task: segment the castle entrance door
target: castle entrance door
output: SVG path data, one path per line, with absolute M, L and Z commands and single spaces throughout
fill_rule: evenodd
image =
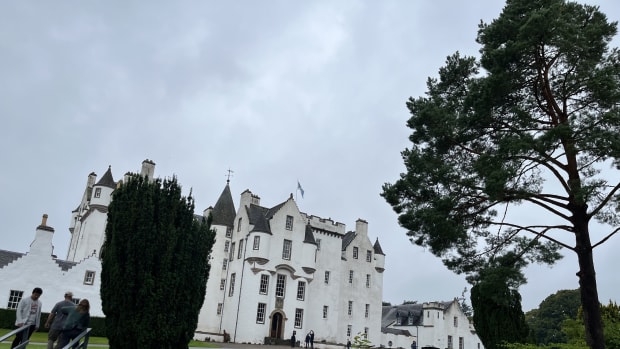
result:
M 275 338 L 282 339 L 283 325 L 283 317 L 282 313 L 278 312 L 276 312 L 271 316 L 270 337 Z

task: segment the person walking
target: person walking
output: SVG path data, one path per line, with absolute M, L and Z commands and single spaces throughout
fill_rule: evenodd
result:
M 291 343 L 290 343 L 292 348 L 295 347 L 296 343 L 296 332 L 295 329 L 292 333 L 291 339 Z
M 310 333 L 307 333 L 306 337 L 305 338 L 305 348 L 308 348 L 310 343 Z
M 313 349 L 314 347 L 313 348 L 314 338 L 314 332 L 312 329 L 309 334 L 310 336 L 310 348 Z
M 71 340 L 75 338 L 88 327 L 90 319 L 89 310 L 90 307 L 88 299 L 82 299 L 76 307 L 69 306 L 61 308 L 61 312 L 67 315 L 60 337 L 57 344 L 56 349 L 63 349 Z
M 68 291 L 64 293 L 64 300 L 60 301 L 55 304 L 48 317 L 45 324 L 45 328 L 49 328 L 48 337 L 48 342 L 47 349 L 54 349 L 54 344 L 58 339 L 60 335 L 63 328 L 64 322 L 66 318 L 66 314 L 61 311 L 62 308 L 67 307 L 76 307 L 72 300 L 73 296 L 72 292 Z
M 25 326 L 29 327 L 28 329 L 17 334 L 11 346 L 13 348 L 21 344 L 26 335 L 26 340 L 29 339 L 34 331 L 38 330 L 40 322 L 41 310 L 42 304 L 39 300 L 42 293 L 42 289 L 35 286 L 30 297 L 22 298 L 18 304 L 16 311 L 16 317 L 15 326 L 18 328 Z

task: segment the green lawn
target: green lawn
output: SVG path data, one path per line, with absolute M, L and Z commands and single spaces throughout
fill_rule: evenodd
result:
M 30 343 L 43 343 L 47 344 L 47 332 L 34 332 L 30 339 Z M 216 343 L 191 341 L 189 345 L 191 347 L 218 348 L 219 347 Z M 92 335 L 89 339 L 89 344 L 108 344 L 108 339 L 104 337 L 92 337 Z M 0 349 L 9 349 L 12 341 L 12 337 L 10 339 L 0 343 Z M 7 329 L 0 329 L 0 337 L 11 331 Z M 35 347 L 44 348 L 44 346 L 32 344 L 27 347 Z

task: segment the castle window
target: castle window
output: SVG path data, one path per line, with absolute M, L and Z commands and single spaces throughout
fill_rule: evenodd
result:
M 353 251 L 353 257 L 354 259 L 358 259 L 358 247 L 353 247 L 352 253 Z
M 285 239 L 283 243 L 283 245 L 282 258 L 285 260 L 290 260 L 291 258 L 292 242 L 291 240 L 287 240 Z
M 447 348 L 449 349 L 453 349 L 453 337 L 450 335 L 448 335 L 448 339 Z
M 221 315 L 222 314 L 223 304 L 224 303 L 218 303 L 217 308 L 217 315 Z
M 293 217 L 289 215 L 287 215 L 286 218 L 286 230 L 290 230 L 289 231 L 293 230 Z
M 266 304 L 267 303 L 258 303 L 257 311 L 256 322 L 257 323 L 263 324 L 265 322 Z
M 366 274 L 366 288 L 370 288 L 370 284 L 371 276 L 370 274 Z
M 95 273 L 94 271 L 88 271 L 88 269 L 85 273 L 84 282 L 84 284 L 89 285 L 94 285 Z
M 369 304 L 365 304 L 365 318 L 369 318 L 369 306 L 370 306 Z
M 408 325 L 413 325 L 413 315 L 411 314 L 409 314 L 408 319 Z
M 262 274 L 261 277 L 259 290 L 259 294 L 265 294 L 265 296 L 268 292 L 269 279 L 269 275 Z
M 224 290 L 225 288 L 225 284 L 226 280 L 225 279 L 221 279 L 220 284 L 220 290 Z
M 303 301 L 305 298 L 305 288 L 306 284 L 304 281 L 300 281 L 298 282 L 297 295 L 297 300 L 299 300 Z
M 100 198 L 101 194 L 101 188 L 96 188 L 94 194 L 94 198 Z
M 354 273 L 353 270 L 350 270 L 349 273 L 349 277 L 348 279 L 350 284 L 354 283 L 353 282 L 353 277 Z
M 24 291 L 14 290 L 10 290 L 10 294 L 7 307 L 9 309 L 17 309 L 17 307 L 19 303 L 23 296 Z
M 328 306 L 325 306 L 324 304 L 323 309 L 323 319 L 327 319 L 328 313 Z
M 236 243 L 234 242 L 232 242 L 231 247 L 229 253 L 229 260 L 231 260 L 231 262 L 234 258 L 234 253 L 236 245 Z
M 317 249 L 317 250 L 321 250 L 321 239 L 316 239 Z
M 260 246 L 260 236 L 254 236 L 253 245 L 253 250 L 259 250 Z
M 455 316 L 453 319 L 453 323 L 454 327 L 458 327 L 458 317 Z
M 348 315 L 351 316 L 352 316 L 353 308 L 353 301 L 348 301 Z
M 303 309 L 301 309 L 297 308 L 295 311 L 295 318 L 294 327 L 297 328 L 301 328 L 303 324 Z
M 230 241 L 225 241 L 224 250 L 225 253 L 229 252 L 230 245 Z
M 232 237 L 233 228 L 231 227 L 227 227 L 226 230 L 226 237 L 228 238 Z
M 371 250 L 367 250 L 366 259 L 367 262 L 371 262 L 372 258 L 372 252 Z
M 464 337 L 459 337 L 459 349 L 464 349 Z
M 243 240 L 240 240 L 239 242 L 238 253 L 237 257 L 239 260 L 242 256 L 243 248 Z
M 227 269 L 228 259 L 224 258 L 226 259 L 223 259 L 222 266 L 222 270 L 226 270 Z
M 325 275 L 324 280 L 325 284 L 329 284 L 330 274 L 330 272 L 329 271 L 325 271 Z
M 279 297 L 284 297 L 285 293 L 286 276 L 282 274 L 277 274 L 276 287 L 276 296 Z
M 364 335 L 367 337 L 369 329 L 370 328 L 366 327 L 364 329 Z
M 347 337 L 350 337 L 352 333 L 352 325 L 347 325 Z
M 238 219 L 237 232 L 239 232 L 241 231 L 242 218 L 240 218 Z
M 229 293 L 228 296 L 231 297 L 232 297 L 234 293 L 235 281 L 236 277 L 236 273 L 232 273 L 230 279 Z

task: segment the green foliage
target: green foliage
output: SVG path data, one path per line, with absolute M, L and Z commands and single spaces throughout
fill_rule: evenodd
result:
M 549 296 L 540 303 L 539 308 L 526 313 L 526 321 L 530 329 L 533 342 L 537 344 L 566 343 L 567 339 L 565 334 L 562 330 L 562 325 L 564 321 L 570 319 L 575 320 L 580 307 L 580 293 L 578 289 L 573 290 L 561 290 Z
M 362 349 L 366 348 L 370 348 L 372 345 L 371 341 L 368 339 L 366 333 L 361 332 L 356 335 L 355 335 L 351 344 L 353 348 L 358 348 Z
M 382 301 L 382 306 L 391 306 L 391 303 L 386 301 Z
M 406 170 L 394 184 L 384 184 L 382 195 L 398 214 L 399 223 L 407 230 L 412 242 L 427 248 L 456 273 L 465 273 L 470 283 L 475 284 L 480 270 L 486 267 L 490 259 L 512 255 L 520 260 L 521 265 L 515 265 L 516 272 L 532 262 L 552 264 L 561 258 L 559 249 L 564 248 L 578 254 L 581 301 L 587 314 L 586 337 L 591 347 L 603 348 L 602 322 L 599 312 L 592 248 L 615 233 L 620 221 L 620 183 L 609 181 L 620 169 L 620 50 L 607 48 L 617 31 L 617 24 L 608 22 L 606 16 L 595 7 L 564 0 L 508 0 L 499 17 L 488 24 L 480 23 L 477 40 L 481 47 L 481 58 L 461 56 L 458 52 L 448 57 L 437 78 L 428 78 L 426 96 L 408 100 L 411 148 L 405 149 L 402 154 Z M 591 241 L 589 227 L 592 219 L 597 219 L 608 232 L 596 235 L 597 241 Z M 525 216 L 513 212 L 518 205 L 538 213 Z M 510 283 L 524 283 L 525 279 L 516 275 Z
M 502 348 L 502 343 L 522 343 L 526 342 L 529 330 L 521 306 L 521 297 L 517 290 L 510 288 L 508 280 L 514 271 L 509 268 L 503 268 L 499 266 L 486 268 L 481 274 L 478 282 L 471 290 L 471 300 L 474 311 L 473 320 L 476 331 L 485 348 L 490 349 Z
M 105 240 L 102 251 L 101 295 L 103 311 L 106 315 L 106 325 L 111 348 L 186 348 L 196 329 L 199 311 L 203 303 L 209 271 L 208 258 L 214 239 L 214 232 L 210 230 L 210 221 L 200 222 L 194 218 L 194 202 L 192 197 L 183 197 L 176 178 L 150 181 L 144 177 L 132 175 L 126 183 L 116 190 L 109 208 Z
M 605 338 L 605 344 L 606 348 L 615 349 L 620 348 L 620 307 L 614 302 L 610 300 L 607 306 L 601 305 L 600 307 L 603 321 Z M 580 309 L 577 314 L 576 319 L 569 319 L 564 321 L 562 325 L 562 329 L 567 339 L 568 343 L 576 345 L 585 345 L 585 328 L 583 322 L 583 313 Z

